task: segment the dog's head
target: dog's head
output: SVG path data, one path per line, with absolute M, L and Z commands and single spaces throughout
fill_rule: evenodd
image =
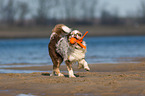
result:
M 77 30 L 73 30 L 70 34 L 70 38 L 73 37 L 77 39 L 81 39 L 82 35 L 82 33 L 81 32 Z
M 69 34 L 71 32 L 71 28 L 70 28 L 63 24 L 57 24 L 52 31 L 53 32 L 57 33 L 58 35 L 62 35 Z

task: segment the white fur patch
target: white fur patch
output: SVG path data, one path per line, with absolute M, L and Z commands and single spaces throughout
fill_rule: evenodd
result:
M 79 39 L 81 38 L 82 37 L 77 34 L 83 35 L 82 34 L 82 33 L 77 30 L 73 30 L 71 33 L 72 37 L 77 37 L 75 38 Z
M 80 59 L 85 58 L 85 53 L 82 49 L 81 51 L 82 47 L 81 49 L 76 49 L 72 50 L 69 56 L 69 60 L 72 61 L 79 61 Z
M 89 71 L 90 69 L 87 62 L 83 59 L 84 60 L 79 61 L 78 63 L 84 66 L 84 69 Z
M 56 33 L 54 31 L 50 36 L 50 41 Z
M 65 76 L 61 73 L 59 73 L 58 76 Z
M 71 31 L 71 29 L 70 28 L 66 26 L 62 26 L 62 28 L 66 33 L 70 33 Z
M 73 69 L 69 70 L 69 77 L 75 77 L 73 70 L 71 70 Z
M 86 49 L 81 48 L 79 45 L 74 46 L 76 47 L 70 46 L 71 49 L 69 53 L 69 58 L 67 58 L 71 61 L 78 61 L 82 59 L 83 58 L 85 58 Z M 84 42 L 83 40 L 82 44 L 86 46 L 85 40 Z
M 72 31 L 73 34 L 76 34 L 80 32 L 77 30 Z

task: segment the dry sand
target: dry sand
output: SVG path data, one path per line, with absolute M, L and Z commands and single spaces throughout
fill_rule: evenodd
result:
M 126 63 L 118 64 L 90 64 L 91 71 L 90 72 L 86 72 L 83 70 L 78 70 L 75 64 L 74 67 L 76 78 L 68 78 L 68 74 L 65 65 L 62 65 L 61 68 L 65 77 L 50 76 L 50 73 L 47 72 L 48 71 L 52 70 L 52 65 L 46 66 L 39 67 L 41 66 L 33 67 L 8 68 L 6 69 L 25 70 L 40 70 L 47 71 L 43 73 L 38 72 L 36 73 L 21 73 L 23 74 L 17 73 L 7 73 L 9 74 L 1 73 L 0 76 L 0 96 L 20 96 L 17 94 L 29 94 L 28 96 L 32 95 L 41 96 L 52 96 L 56 95 L 65 96 L 83 96 L 81 95 L 88 96 L 144 96 L 145 94 L 145 62 L 142 61 L 141 63 L 130 64 Z
M 94 25 L 92 26 L 69 26 L 71 27 L 79 30 L 83 33 L 87 32 L 86 31 L 90 32 L 86 35 L 89 36 L 118 36 L 139 35 L 145 35 L 144 29 L 145 31 L 145 25 L 142 25 L 137 27 L 133 26 L 102 26 Z M 4 27 L 0 26 L 0 38 L 13 38 L 11 39 L 16 38 L 49 38 L 49 37 L 54 26 L 30 26 L 32 27 L 28 26 L 26 27 L 10 26 L 6 26 Z

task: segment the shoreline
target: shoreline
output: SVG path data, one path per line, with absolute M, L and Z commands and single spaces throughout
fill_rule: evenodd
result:
M 138 63 L 112 63 L 114 64 L 110 63 L 103 63 L 93 64 L 89 64 L 90 69 L 91 68 L 90 72 L 116 72 L 127 71 L 136 70 L 140 69 L 137 67 L 140 67 L 145 66 L 145 62 L 142 62 Z M 10 67 L 5 67 L 1 68 L 0 69 L 16 70 L 24 70 L 28 71 L 26 70 L 31 71 L 29 70 L 36 71 L 50 71 L 48 72 L 52 71 L 53 65 L 42 65 L 42 67 L 40 63 L 40 65 L 34 65 L 36 64 L 32 65 L 32 63 L 29 67 L 29 64 L 26 64 L 26 67 L 25 64 L 22 64 L 22 67 L 21 64 L 14 64 L 15 65 L 19 65 L 17 66 L 19 67 L 11 67 L 11 65 L 14 65 L 12 64 L 9 64 L 8 66 Z M 85 70 L 83 69 L 79 69 L 77 68 L 77 64 L 73 64 L 72 66 L 74 71 L 81 72 Z M 63 71 L 67 71 L 67 68 L 65 64 L 64 64 L 60 66 L 60 70 Z M 7 66 L 7 63 L 6 65 Z M 19 66 L 20 65 L 20 68 Z
M 145 36 L 144 30 L 145 30 L 145 25 L 142 25 L 138 27 L 132 26 L 102 26 L 95 25 L 91 26 L 71 26 L 69 27 L 74 28 L 79 30 L 83 33 L 86 33 L 84 32 L 89 31 L 88 36 L 87 34 L 88 38 L 90 36 L 138 36 L 136 35 L 140 36 L 144 36 L 143 35 Z M 4 27 L 0 26 L 0 38 L 4 39 L 8 39 L 23 38 L 49 38 L 49 37 L 54 26 L 32 26 L 28 27 L 28 26 L 23 27 L 13 26 L 6 26 Z
M 117 63 L 113 62 L 115 63 L 98 63 L 94 64 L 94 63 L 89 64 L 89 65 L 91 68 L 92 69 L 91 72 L 109 71 L 124 70 L 129 70 L 129 68 L 127 67 L 131 66 L 136 67 L 134 66 L 144 65 L 145 61 L 145 57 L 122 57 L 117 59 L 118 62 Z M 0 71 L 1 69 L 8 70 L 15 70 L 19 71 L 23 70 L 28 71 L 26 70 L 31 71 L 50 71 L 48 72 L 52 71 L 52 64 L 42 63 L 43 64 L 38 64 L 22 63 L 14 63 L 12 64 L 0 64 L 1 68 L 0 66 Z M 60 70 L 64 71 L 68 71 L 67 70 L 65 63 L 62 63 L 60 67 Z M 72 66 L 74 70 L 78 71 L 76 72 L 83 71 L 83 70 L 84 69 L 80 70 L 76 67 L 78 66 L 77 64 L 73 64 Z M 105 68 L 107 65 L 108 69 L 103 68 L 105 65 Z M 119 67 L 120 67 L 122 68 L 120 69 L 115 69 Z M 0 73 L 3 73 L 1 70 Z M 94 71 L 97 70 L 99 71 Z M 94 68 L 95 66 L 95 70 Z M 22 73 L 21 71 L 20 73 Z

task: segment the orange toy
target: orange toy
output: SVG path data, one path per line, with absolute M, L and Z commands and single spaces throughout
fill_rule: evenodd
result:
M 86 49 L 86 45 L 85 47 L 82 43 L 84 37 L 88 32 L 87 30 L 86 33 L 82 36 L 81 40 L 80 38 L 79 40 L 73 37 L 70 39 L 70 43 L 73 44 L 75 44 L 77 42 L 82 48 Z

